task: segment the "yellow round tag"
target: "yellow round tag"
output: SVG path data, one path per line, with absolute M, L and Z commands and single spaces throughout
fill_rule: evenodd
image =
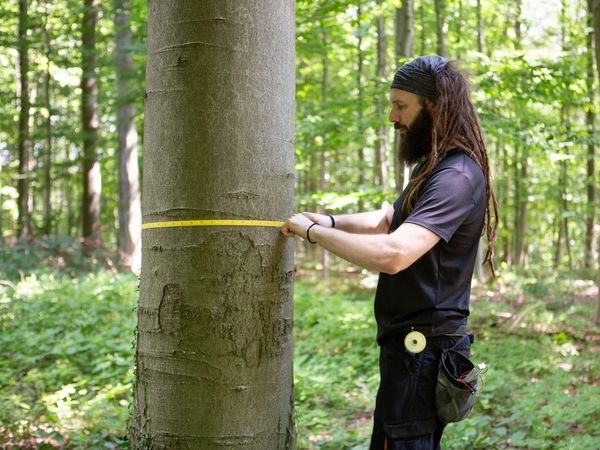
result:
M 414 354 L 422 352 L 425 348 L 426 344 L 426 340 L 425 336 L 421 333 L 417 331 L 412 331 L 406 335 L 404 342 L 405 347 L 407 351 Z

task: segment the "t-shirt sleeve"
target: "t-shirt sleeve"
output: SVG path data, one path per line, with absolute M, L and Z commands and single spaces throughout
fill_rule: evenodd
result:
M 463 173 L 453 168 L 447 168 L 435 173 L 427 180 L 418 201 L 411 213 L 404 222 L 416 224 L 424 227 L 435 233 L 447 243 L 459 227 L 463 223 L 475 206 L 475 202 L 473 198 L 473 189 L 469 180 Z

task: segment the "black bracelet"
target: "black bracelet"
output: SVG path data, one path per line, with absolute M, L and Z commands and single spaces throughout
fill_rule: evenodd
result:
M 316 225 L 318 225 L 317 223 L 313 223 L 307 228 L 306 233 L 307 241 L 312 244 L 316 244 L 317 242 L 310 239 L 309 233 L 310 229 Z
M 333 216 L 331 215 L 329 215 L 329 216 L 331 220 L 331 228 L 335 228 L 335 220 Z

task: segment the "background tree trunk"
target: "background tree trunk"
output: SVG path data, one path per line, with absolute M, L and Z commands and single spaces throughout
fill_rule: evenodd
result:
M 414 41 L 415 37 L 414 22 L 414 4 L 413 0 L 401 0 L 401 7 L 396 9 L 396 44 L 395 51 L 397 60 L 395 60 L 397 65 L 399 57 L 412 57 L 414 53 Z
M 446 4 L 446 0 L 435 0 L 436 25 L 437 35 L 437 52 L 439 56 L 448 57 L 447 37 L 448 29 L 448 21 Z
M 477 20 L 477 48 L 479 53 L 484 53 L 484 30 L 481 5 L 481 0 L 477 0 L 476 12 Z
M 396 15 L 395 26 L 396 30 L 395 53 L 396 58 L 394 66 L 398 65 L 400 58 L 407 57 L 412 57 L 414 54 L 414 4 L 413 0 L 402 0 L 401 7 L 396 9 Z M 408 175 L 405 176 L 405 168 L 403 163 L 399 158 L 399 153 L 400 137 L 399 133 L 396 129 L 394 132 L 394 166 L 396 190 L 401 192 L 405 184 L 405 178 L 408 179 Z M 394 72 L 398 67 L 393 67 Z
M 588 143 L 587 174 L 587 219 L 584 266 L 589 269 L 594 268 L 594 256 L 593 251 L 596 202 L 595 143 L 590 139 Z M 587 88 L 590 101 L 586 109 L 586 123 L 589 137 L 595 136 L 595 113 L 593 105 L 595 104 L 594 75 L 594 61 L 593 57 L 594 39 L 594 23 L 592 11 L 592 0 L 588 0 L 588 5 L 589 13 L 587 17 L 588 28 L 587 41 L 588 54 L 586 71 Z
M 132 448 L 218 448 L 267 450 L 294 448 L 292 373 L 292 239 L 283 237 L 277 227 L 214 226 L 145 229 L 138 317 L 136 389 L 132 427 Z M 143 207 L 144 222 L 195 219 L 230 219 L 283 220 L 292 213 L 294 136 L 295 18 L 293 3 L 273 0 L 258 3 L 226 0 L 198 2 L 150 2 L 148 17 L 148 52 L 145 113 Z
M 358 123 L 357 125 L 359 129 L 358 136 L 363 136 L 363 61 L 364 59 L 362 47 L 362 32 L 361 28 L 362 10 L 360 4 L 357 9 L 357 32 L 358 36 L 357 49 L 357 66 L 356 79 L 358 94 Z M 362 186 L 365 182 L 364 170 L 365 166 L 364 153 L 364 142 L 361 137 L 359 141 L 358 158 L 358 187 Z M 362 200 L 359 200 L 359 210 L 362 210 Z
M 44 189 L 43 212 L 44 216 L 43 227 L 45 235 L 50 235 L 52 231 L 52 213 L 51 202 L 52 184 L 51 175 L 52 153 L 52 109 L 50 93 L 50 85 L 52 77 L 50 71 L 51 49 L 51 29 L 48 21 L 49 13 L 48 1 L 46 0 L 44 4 L 45 8 L 44 23 L 44 47 L 46 62 L 44 77 L 44 100 L 47 113 L 44 121 L 45 129 L 45 136 L 46 140 L 45 144 L 44 172 L 43 176 L 44 182 Z
M 100 213 L 101 179 L 100 164 L 98 158 L 98 129 L 99 123 L 98 110 L 96 73 L 96 29 L 98 0 L 84 0 L 84 6 L 82 28 L 82 79 L 81 83 L 82 95 L 83 162 L 82 228 L 84 243 L 84 250 L 88 252 L 101 247 L 100 232 Z
M 515 149 L 515 236 L 514 240 L 515 244 L 515 252 L 512 263 L 518 266 L 523 266 L 523 255 L 525 247 L 525 238 L 527 226 L 527 213 L 528 191 L 527 187 L 528 171 L 528 151 L 527 142 L 524 138 Z M 521 151 L 519 156 L 519 146 Z
M 515 20 L 514 24 L 515 38 L 515 48 L 521 51 L 522 47 L 522 33 L 521 29 L 522 11 L 522 0 L 515 0 Z
M 600 79 L 600 0 L 588 0 L 588 4 L 592 15 L 593 26 L 594 42 L 594 46 L 596 65 L 596 69 Z
M 376 181 L 383 189 L 387 189 L 388 183 L 387 144 L 387 126 L 382 125 L 376 129 L 375 151 L 376 171 Z M 385 18 L 384 11 L 380 9 L 376 20 L 377 24 L 377 55 L 376 78 L 379 85 L 387 82 L 387 39 L 385 33 Z M 376 96 L 376 113 L 378 120 L 385 120 L 385 107 L 387 100 L 385 96 Z M 377 0 L 378 8 L 383 8 L 383 0 Z
M 20 76 L 19 91 L 20 104 L 18 149 L 19 155 L 18 198 L 18 221 L 17 234 L 20 239 L 27 239 L 31 237 L 31 202 L 29 190 L 30 189 L 29 178 L 31 170 L 31 144 L 29 127 L 30 115 L 29 83 L 28 78 L 29 65 L 28 48 L 29 47 L 27 35 L 28 25 L 28 0 L 19 0 L 19 33 L 18 37 L 19 53 L 19 72 Z
M 118 243 L 119 254 L 122 264 L 137 272 L 140 268 L 141 262 L 141 210 L 139 184 L 138 151 L 138 136 L 135 121 L 135 106 L 131 97 L 132 65 L 132 57 L 131 48 L 132 38 L 130 25 L 131 9 L 130 0 L 114 0 L 115 14 L 116 61 L 117 81 L 118 123 L 119 155 L 119 220 Z

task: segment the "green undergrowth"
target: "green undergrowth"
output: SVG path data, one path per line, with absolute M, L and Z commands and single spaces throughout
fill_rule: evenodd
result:
M 467 420 L 447 426 L 442 443 L 443 449 L 597 449 L 600 435 L 600 330 L 592 324 L 596 298 L 592 283 L 585 280 L 534 278 L 508 273 L 492 287 L 482 284 L 474 287 L 470 326 L 476 338 L 471 357 L 476 362 L 486 362 L 489 367 L 474 412 Z M 374 320 L 372 316 L 373 290 L 355 290 L 348 285 L 358 286 L 360 280 L 346 281 L 337 280 L 332 282 L 303 281 L 296 284 L 296 378 L 299 449 L 367 449 L 371 426 L 370 422 L 378 380 L 377 355 Z
M 72 277 L 68 275 L 32 274 L 13 284 L 0 287 L 0 430 L 0 442 L 9 442 L 19 448 L 118 448 L 123 442 L 132 388 L 133 370 L 133 337 L 137 283 L 135 276 L 112 273 L 105 271 Z
M 72 449 L 127 448 L 125 437 L 132 392 L 135 313 L 137 278 L 101 270 L 94 273 L 34 273 L 0 283 L 0 436 L 1 448 Z M 596 295 L 590 282 L 563 277 L 547 278 L 506 274 L 495 286 L 479 285 L 474 288 L 470 324 L 476 337 L 472 359 L 490 365 L 472 417 L 447 428 L 443 443 L 444 449 L 593 449 L 600 440 L 600 331 L 592 325 Z M 378 380 L 377 349 L 372 305 L 374 289 L 362 273 L 333 273 L 327 282 L 304 276 L 295 279 L 295 382 L 298 449 L 368 449 L 372 413 Z

